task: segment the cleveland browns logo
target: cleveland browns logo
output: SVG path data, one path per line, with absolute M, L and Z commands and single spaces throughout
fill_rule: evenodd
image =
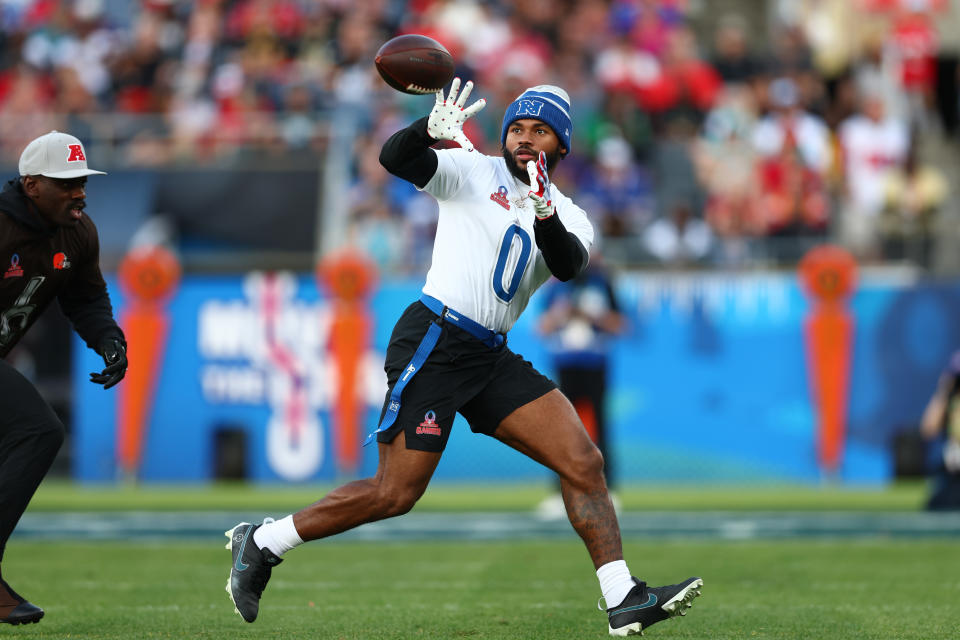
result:
M 67 269 L 71 266 L 71 264 L 66 255 L 62 252 L 57 252 L 53 257 L 53 265 L 54 269 L 58 270 L 62 270 Z

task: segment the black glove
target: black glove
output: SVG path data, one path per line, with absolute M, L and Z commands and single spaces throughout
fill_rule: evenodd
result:
M 110 336 L 101 340 L 98 351 L 105 361 L 106 366 L 101 373 L 90 373 L 90 380 L 97 384 L 103 384 L 105 390 L 114 386 L 124 378 L 128 363 L 126 355 L 126 344 L 123 339 L 115 336 Z

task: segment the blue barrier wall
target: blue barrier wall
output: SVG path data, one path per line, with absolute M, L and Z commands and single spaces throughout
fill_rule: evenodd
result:
M 815 457 L 815 417 L 808 388 L 801 323 L 811 308 L 792 275 L 656 274 L 620 276 L 616 285 L 629 321 L 629 331 L 618 340 L 609 409 L 616 469 L 623 482 L 816 482 L 821 480 Z M 241 277 L 187 277 L 169 307 L 172 329 L 150 419 L 140 475 L 144 481 L 204 481 L 212 477 L 214 431 L 224 427 L 243 429 L 248 439 L 247 475 L 258 482 L 334 480 L 339 474 L 333 459 L 329 412 L 333 373 L 324 348 L 331 310 L 307 274 L 268 280 L 255 273 Z M 960 286 L 952 284 L 910 284 L 891 279 L 866 278 L 851 301 L 855 330 L 847 446 L 839 481 L 880 485 L 892 476 L 889 438 L 899 429 L 915 424 L 950 352 L 960 344 Z M 74 427 L 75 476 L 85 482 L 114 480 L 117 388 L 107 392 L 87 382 L 87 372 L 103 367 L 98 357 L 76 342 Z M 542 468 L 490 438 L 473 435 L 459 418 L 436 479 L 491 481 L 548 478 Z M 394 321 L 419 292 L 420 281 L 390 281 L 382 284 L 371 301 L 376 331 L 364 364 L 368 428 L 374 428 L 385 386 L 381 360 Z M 536 297 L 509 337 L 509 345 L 548 374 L 551 366 L 533 327 L 539 305 Z M 309 409 L 303 423 L 292 424 L 284 417 L 298 401 Z M 360 475 L 372 473 L 376 466 L 374 447 L 365 450 Z M 283 302 L 271 313 L 261 303 L 268 286 Z M 277 366 L 277 349 L 297 362 L 290 371 Z M 275 339 L 264 330 L 267 314 L 274 313 Z M 112 281 L 111 292 L 121 312 L 124 302 Z

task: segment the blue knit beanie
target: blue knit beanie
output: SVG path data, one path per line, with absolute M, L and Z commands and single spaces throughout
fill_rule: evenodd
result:
M 571 149 L 571 141 L 572 125 L 569 94 L 561 88 L 551 85 L 539 85 L 527 89 L 513 102 L 507 108 L 503 120 L 501 136 L 501 144 L 505 144 L 509 125 L 518 120 L 525 119 L 535 119 L 543 122 L 550 126 L 568 153 Z

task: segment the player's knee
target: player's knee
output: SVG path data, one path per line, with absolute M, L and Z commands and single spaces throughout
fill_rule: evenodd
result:
M 378 500 L 381 512 L 388 517 L 392 517 L 402 515 L 408 513 L 413 507 L 422 495 L 424 491 L 418 487 L 406 485 L 399 487 L 387 487 L 381 486 L 381 490 L 378 496 Z
M 409 512 L 417 502 L 418 496 L 408 493 L 391 496 L 384 502 L 384 513 L 389 517 L 393 517 L 403 515 Z
M 65 428 L 62 422 L 55 417 L 52 417 L 39 425 L 37 429 L 39 444 L 42 449 L 56 451 L 61 447 L 65 439 Z
M 603 477 L 604 460 L 600 451 L 596 446 L 591 443 L 590 446 L 583 448 L 574 455 L 570 464 L 570 479 L 581 485 L 589 485 Z
M 584 464 L 586 473 L 592 478 L 603 477 L 604 461 L 603 456 L 599 449 L 594 445 L 592 445 L 585 457 Z

